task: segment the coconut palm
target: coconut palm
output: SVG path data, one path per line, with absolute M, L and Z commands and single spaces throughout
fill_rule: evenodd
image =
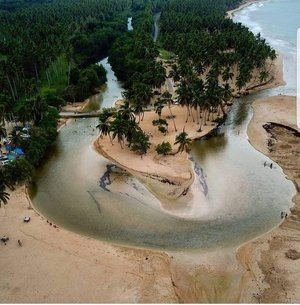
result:
M 4 191 L 4 188 L 0 189 L 0 208 L 2 203 L 4 204 L 7 204 L 10 196 L 7 192 Z
M 162 95 L 162 102 L 168 105 L 168 109 L 169 109 L 170 116 L 173 122 L 175 132 L 177 132 L 177 128 L 175 122 L 174 116 L 171 110 L 172 95 L 167 91 L 165 91 Z
M 157 154 L 164 155 L 169 155 L 172 150 L 171 144 L 168 142 L 162 142 L 162 143 L 157 145 L 156 150 Z
M 99 130 L 100 134 L 100 137 L 103 138 L 103 135 L 106 136 L 108 135 L 111 143 L 113 146 L 113 144 L 110 133 L 110 118 L 106 116 L 102 116 L 102 118 L 100 114 L 99 119 L 99 124 L 95 127 Z
M 182 153 L 183 151 L 187 151 L 190 147 L 192 141 L 188 136 L 188 134 L 184 131 L 177 136 L 176 137 L 174 145 L 180 144 L 179 145 L 177 153 L 181 152 Z
M 162 99 L 159 99 L 155 102 L 154 107 L 155 105 L 155 111 L 158 115 L 160 119 L 162 112 L 162 111 L 164 107 L 164 105 L 162 101 L 160 100 Z
M 129 100 L 125 100 L 123 104 L 120 107 L 118 111 L 118 113 L 122 118 L 124 121 L 131 120 L 135 120 L 135 118 L 132 107 L 131 108 Z
M 125 125 L 126 121 L 125 121 L 120 113 L 117 113 L 117 114 L 112 122 L 111 121 L 110 128 L 110 132 L 112 132 L 112 137 L 114 140 L 117 136 L 117 139 L 122 149 L 123 149 L 124 138 L 126 133 L 125 129 Z
M 139 118 L 138 123 L 140 123 L 140 121 L 143 121 L 144 115 L 144 108 L 142 103 L 140 102 L 136 102 L 135 100 L 133 107 L 133 111 L 136 116 L 137 114 Z
M 133 143 L 131 149 L 133 151 L 137 152 L 141 155 L 141 159 L 145 153 L 146 154 L 149 149 L 151 145 L 150 141 L 149 140 L 149 136 L 146 134 L 141 130 L 137 130 L 134 134 L 133 139 Z

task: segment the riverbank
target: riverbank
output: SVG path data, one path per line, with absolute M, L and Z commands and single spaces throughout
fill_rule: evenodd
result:
M 285 256 L 294 257 L 300 252 L 298 223 L 294 219 L 295 212 L 277 229 L 242 246 L 238 251 L 236 260 L 235 249 L 224 249 L 206 253 L 196 252 L 166 252 L 128 247 L 117 246 L 82 236 L 51 225 L 45 218 L 34 211 L 26 194 L 24 186 L 11 193 L 10 203 L 0 209 L 0 233 L 11 238 L 6 246 L 1 242 L 0 267 L 3 275 L 0 279 L 0 297 L 3 302 L 129 302 L 137 303 L 146 302 L 193 302 L 273 302 L 299 299 L 297 288 L 299 268 L 296 261 Z M 287 124 L 287 121 L 279 121 L 281 117 L 280 113 L 286 113 L 286 105 L 280 99 L 277 103 L 279 108 L 274 110 L 269 102 L 256 109 L 260 119 L 252 121 L 261 135 L 255 138 L 257 145 L 266 146 L 268 135 L 261 126 L 269 120 L 268 115 L 273 119 L 278 114 L 278 122 Z M 281 151 L 283 144 L 280 140 L 273 150 L 275 154 Z M 31 222 L 23 223 L 23 216 L 31 216 Z M 22 247 L 18 246 L 17 239 L 22 241 Z M 281 156 L 285 156 L 287 152 L 283 150 Z M 292 148 L 287 148 L 291 154 Z M 289 154 L 287 160 L 291 159 Z
M 132 302 L 146 302 L 154 299 L 158 302 L 177 302 L 170 276 L 170 257 L 162 252 L 154 252 L 149 250 L 133 249 L 113 245 L 78 235 L 55 226 L 34 211 L 26 194 L 25 187 L 20 187 L 12 193 L 10 203 L 0 209 L 0 227 L 1 235 L 6 235 L 10 239 L 5 246 L 1 241 L 0 262 L 1 273 L 0 282 L 0 298 L 2 302 L 12 303 L 19 302 L 58 303 L 75 302 L 88 303 L 93 302 L 97 303 Z M 23 222 L 23 216 L 31 216 L 29 224 Z M 18 245 L 17 240 L 22 241 L 22 248 Z
M 6 245 L 0 243 L 0 267 L 3 275 L 0 279 L 0 297 L 2 302 L 13 303 L 117 303 L 158 303 L 239 302 L 241 293 L 240 283 L 242 276 L 242 270 L 235 257 L 234 249 L 224 249 L 206 253 L 196 251 L 188 252 L 165 252 L 161 251 L 118 246 L 82 236 L 55 226 L 33 209 L 30 200 L 26 195 L 25 187 L 20 187 L 11 193 L 11 202 L 0 210 L 0 232 L 10 238 Z M 31 216 L 29 224 L 23 222 L 23 216 Z M 18 245 L 17 240 L 22 241 L 22 248 Z
M 185 195 L 194 196 L 189 192 L 194 181 L 195 176 L 192 162 L 190 161 L 186 152 L 164 156 L 158 156 L 155 150 L 156 146 L 164 141 L 168 141 L 173 146 L 176 136 L 184 130 L 192 140 L 198 139 L 208 134 L 218 126 L 212 120 L 206 123 L 208 124 L 202 127 L 202 131 L 198 132 L 200 126 L 197 122 L 197 114 L 195 110 L 192 110 L 195 120 L 190 116 L 186 124 L 187 113 L 187 109 L 178 105 L 172 105 L 171 110 L 175 117 L 176 131 L 173 122 L 169 117 L 170 115 L 168 107 L 164 107 L 161 117 L 167 120 L 169 132 L 165 135 L 159 132 L 157 127 L 153 126 L 152 121 L 158 119 L 158 115 L 153 111 L 145 111 L 144 120 L 140 122 L 140 126 L 150 137 L 151 147 L 145 156 L 142 158 L 132 151 L 126 146 L 122 148 L 115 140 L 115 145 L 112 145 L 108 136 L 103 138 L 99 137 L 94 141 L 94 147 L 103 156 L 140 179 L 147 185 L 150 190 L 163 199 L 182 199 L 186 201 Z M 254 73 L 252 80 L 240 94 L 246 94 L 264 89 L 276 87 L 284 85 L 282 69 L 282 56 L 279 56 L 274 62 L 268 64 L 270 75 L 267 81 L 263 83 L 259 82 L 258 72 Z M 177 150 L 176 145 L 173 149 L 174 154 Z M 237 91 L 233 93 L 237 96 Z M 235 76 L 232 81 L 235 82 Z M 215 114 L 213 119 L 217 118 Z
M 255 101 L 253 104 L 254 115 L 248 127 L 249 140 L 254 147 L 269 157 L 282 168 L 288 179 L 293 181 L 297 190 L 297 194 L 293 197 L 294 206 L 291 210 L 291 214 L 282 222 L 280 226 L 269 233 L 248 243 L 240 248 L 237 253 L 237 257 L 247 271 L 244 276 L 245 286 L 251 285 L 243 296 L 247 302 L 272 303 L 295 303 L 299 302 L 300 296 L 300 288 L 299 284 L 300 270 L 299 260 L 300 256 L 300 196 L 299 192 L 300 180 L 300 144 L 299 129 L 297 135 L 296 116 L 296 98 L 288 96 L 277 96 Z M 273 164 L 275 168 L 278 165 Z

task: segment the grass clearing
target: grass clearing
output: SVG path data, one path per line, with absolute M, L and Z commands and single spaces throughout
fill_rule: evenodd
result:
M 41 76 L 41 92 L 45 91 L 46 90 L 54 90 L 58 94 L 62 93 L 62 92 L 67 85 L 68 80 L 67 78 L 68 68 L 68 64 L 66 59 L 64 56 L 60 56 L 57 60 L 52 63 L 47 70 L 47 73 L 44 71 Z M 47 76 L 47 75 L 48 72 L 49 78 L 49 80 Z

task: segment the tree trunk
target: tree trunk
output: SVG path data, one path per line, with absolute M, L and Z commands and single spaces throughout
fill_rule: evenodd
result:
M 186 108 L 187 106 L 187 113 L 186 124 L 188 121 L 189 113 L 189 109 L 187 105 Z
M 193 113 L 193 107 L 191 107 L 190 111 L 193 123 L 194 122 L 195 122 L 194 116 Z
M 18 98 L 18 94 L 16 85 L 14 77 L 13 76 L 12 80 L 15 93 L 16 98 Z
M 46 69 L 46 74 L 49 87 L 51 86 L 50 81 L 49 75 L 47 70 Z
M 38 82 L 39 78 L 38 71 L 37 70 L 37 66 L 36 61 L 34 65 L 35 69 L 36 79 Z
M 69 62 L 68 69 L 68 87 L 70 84 L 70 74 L 71 66 Z
M 112 145 L 113 146 L 114 145 L 111 137 L 110 133 L 108 133 L 109 138 Z
M 176 133 L 177 131 L 177 130 L 175 122 L 174 117 L 171 110 L 170 104 L 169 102 L 168 106 L 170 114 L 172 118 L 173 123 L 175 131 Z
M 12 85 L 10 81 L 10 79 L 8 75 L 6 75 L 7 80 L 9 84 L 10 89 L 12 94 L 13 100 L 16 101 L 16 99 L 14 91 Z

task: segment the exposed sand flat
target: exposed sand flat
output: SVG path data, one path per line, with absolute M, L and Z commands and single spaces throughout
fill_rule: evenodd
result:
M 203 126 L 203 132 L 197 132 L 199 125 L 190 118 L 188 123 L 186 123 L 186 108 L 179 106 L 172 106 L 172 112 L 175 117 L 175 123 L 177 127 L 177 133 L 175 130 L 171 119 L 167 120 L 169 124 L 169 132 L 164 136 L 156 127 L 152 125 L 152 121 L 158 119 L 158 115 L 153 111 L 145 112 L 144 120 L 140 122 L 140 126 L 150 137 L 151 147 L 147 154 L 141 158 L 138 154 L 126 147 L 122 149 L 116 139 L 113 146 L 110 142 L 109 137 L 98 138 L 94 143 L 96 149 L 100 153 L 124 169 L 141 178 L 145 178 L 150 188 L 152 186 L 159 194 L 160 187 L 167 198 L 178 198 L 184 190 L 190 186 L 193 181 L 194 174 L 188 156 L 185 152 L 167 156 L 158 156 L 155 150 L 156 145 L 168 140 L 173 146 L 176 136 L 185 129 L 190 138 L 194 139 L 204 136 L 216 127 L 216 123 L 208 122 L 208 126 Z M 169 115 L 169 109 L 165 107 L 162 113 L 162 119 Z M 176 152 L 178 146 L 174 146 L 172 151 Z M 163 182 L 160 186 L 158 181 Z M 195 117 L 197 112 L 193 111 Z
M 151 124 L 153 120 L 158 119 L 158 115 L 153 111 L 149 111 L 145 112 L 144 120 L 140 122 L 140 126 L 150 137 L 151 147 L 147 154 L 141 158 L 135 153 L 131 151 L 126 146 L 122 149 L 116 140 L 112 146 L 108 137 L 99 138 L 94 142 L 94 146 L 99 153 L 116 164 L 144 181 L 152 191 L 169 199 L 176 199 L 180 197 L 182 193 L 186 194 L 194 180 L 194 174 L 188 156 L 185 152 L 174 155 L 166 156 L 158 156 L 155 150 L 156 145 L 168 140 L 172 146 L 178 134 L 184 130 L 186 131 L 191 139 L 197 139 L 202 137 L 211 132 L 218 124 L 211 122 L 202 127 L 202 131 L 198 132 L 200 126 L 197 122 L 197 114 L 195 110 L 192 111 L 195 121 L 193 122 L 191 116 L 186 124 L 187 112 L 186 107 L 176 106 L 171 106 L 172 112 L 175 116 L 176 132 L 171 119 L 167 119 L 169 125 L 168 132 L 165 136 L 157 130 L 159 129 Z M 282 57 L 279 55 L 275 61 L 267 63 L 268 69 L 270 73 L 269 79 L 264 83 L 259 82 L 258 71 L 254 71 L 253 78 L 251 81 L 241 93 L 256 91 L 279 86 L 284 84 L 282 72 Z M 162 118 L 166 118 L 170 115 L 168 107 L 164 107 L 162 114 Z M 175 145 L 172 152 L 176 152 L 177 148 Z M 232 87 L 235 82 L 235 76 L 232 81 Z M 116 104 L 118 106 L 122 101 L 118 100 Z M 237 89 L 235 89 L 233 94 L 237 94 Z
M 242 270 L 236 261 L 233 249 L 204 253 L 169 253 L 143 249 L 120 247 L 78 235 L 60 228 L 55 228 L 33 210 L 25 193 L 24 187 L 20 187 L 11 194 L 11 200 L 9 204 L 0 210 L 0 232 L 11 238 L 7 244 L 0 243 L 0 266 L 1 270 L 0 285 L 0 302 L 15 303 L 37 303 L 67 302 L 82 303 L 142 303 L 219 302 L 237 302 L 240 297 L 239 285 L 242 274 Z M 26 224 L 22 223 L 24 215 L 31 216 L 31 221 Z M 17 243 L 18 238 L 23 243 L 21 248 Z
M 262 126 L 268 122 L 272 122 L 290 127 L 297 130 L 296 123 L 296 98 L 287 96 L 277 96 L 256 101 L 253 105 L 254 112 L 254 116 L 248 128 L 249 139 L 254 147 L 264 153 L 281 166 L 288 178 L 293 181 L 298 191 L 293 200 L 295 205 L 291 211 L 291 215 L 286 218 L 280 226 L 269 233 L 241 247 L 238 252 L 237 256 L 244 266 L 247 271 L 244 277 L 246 287 L 248 286 L 243 295 L 242 300 L 254 302 L 269 303 L 297 303 L 300 299 L 300 286 L 299 282 L 300 272 L 300 266 L 299 262 L 300 254 L 300 197 L 299 193 L 300 177 L 300 137 L 291 130 L 284 127 L 275 125 L 267 132 Z M 272 137 L 272 145 L 268 147 L 268 140 Z
M 11 194 L 11 200 L 8 205 L 0 209 L 0 233 L 11 238 L 6 246 L 0 242 L 0 267 L 1 271 L 0 284 L 0 302 L 47 302 L 84 302 L 148 302 L 154 299 L 158 302 L 177 302 L 170 276 L 169 266 L 171 257 L 161 252 L 157 252 L 119 247 L 77 235 L 62 229 L 51 226 L 31 208 L 25 194 L 24 187 L 20 187 Z M 24 215 L 30 216 L 31 220 L 28 224 L 23 223 Z M 18 238 L 23 243 L 23 247 L 18 246 Z

